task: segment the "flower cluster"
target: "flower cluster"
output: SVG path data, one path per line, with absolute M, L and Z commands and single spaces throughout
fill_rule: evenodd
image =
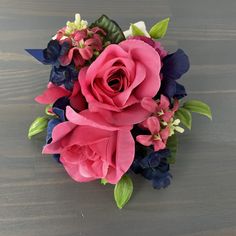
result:
M 189 101 L 180 106 L 180 100 L 187 95 L 184 86 L 176 82 L 189 68 L 188 56 L 180 49 L 173 53 L 168 53 L 158 40 L 165 35 L 168 24 L 168 18 L 157 23 L 148 32 L 143 21 L 131 25 L 129 30 L 123 32 L 118 24 L 104 15 L 90 25 L 76 13 L 75 21 L 67 23 L 49 42 L 46 49 L 27 49 L 28 52 L 42 63 L 51 65 L 51 71 L 47 89 L 34 99 L 39 103 L 46 105 L 46 116 L 37 118 L 32 124 L 29 130 L 29 138 L 47 128 L 46 144 L 43 149 L 43 154 L 52 154 L 64 167 L 67 172 L 75 181 L 84 182 L 100 179 L 103 184 L 108 183 L 115 184 L 115 198 L 117 205 L 121 208 L 129 199 L 132 192 L 133 185 L 128 173 L 132 171 L 143 176 L 152 182 L 153 187 L 158 189 L 167 187 L 170 183 L 172 177 L 169 172 L 170 166 L 173 162 L 177 144 L 176 133 L 183 133 L 184 129 L 179 124 L 191 128 L 191 111 L 197 112 L 210 117 L 210 111 L 208 105 L 196 100 Z

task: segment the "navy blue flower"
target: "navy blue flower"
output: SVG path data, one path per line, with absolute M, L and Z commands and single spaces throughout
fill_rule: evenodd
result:
M 52 142 L 52 133 L 54 128 L 59 124 L 67 120 L 65 115 L 65 111 L 67 106 L 70 105 L 69 99 L 67 97 L 63 97 L 61 98 L 60 98 L 53 104 L 52 109 L 53 113 L 54 113 L 59 117 L 50 120 L 48 123 L 47 129 L 46 144 L 48 144 Z M 54 154 L 53 156 L 55 160 L 57 160 L 60 164 L 60 154 Z
M 152 181 L 152 186 L 157 189 L 164 188 L 168 186 L 170 184 L 172 176 L 169 172 L 169 165 L 167 161 L 167 157 L 170 155 L 170 151 L 168 149 L 164 149 L 156 152 L 149 150 L 147 150 L 148 154 L 143 158 L 142 151 L 141 153 L 139 149 L 136 149 L 136 155 L 134 160 L 131 166 L 131 170 L 136 174 L 140 174 L 147 179 L 151 181 Z
M 58 41 L 56 40 L 52 40 L 48 42 L 47 48 L 43 49 L 25 49 L 27 52 L 39 61 L 44 64 L 60 65 L 58 64 L 60 64 L 58 60 L 60 56 L 62 56 L 66 54 L 69 51 L 70 47 L 69 43 L 68 42 L 64 42 L 60 45 Z
M 70 105 L 70 102 L 68 97 L 62 97 L 58 99 L 57 99 L 55 103 L 53 104 L 52 109 L 53 113 L 54 113 L 58 116 L 62 123 L 63 122 L 67 120 L 65 115 L 66 107 Z
M 163 60 L 163 65 L 161 71 L 162 75 L 163 73 L 163 78 L 160 90 L 160 93 L 170 98 L 175 97 L 179 99 L 187 95 L 184 86 L 176 82 L 182 75 L 188 71 L 190 66 L 188 57 L 184 52 L 182 49 L 178 49 L 175 53 L 167 55 Z
M 56 118 L 52 119 L 48 122 L 47 130 L 46 143 L 47 144 L 48 144 L 52 142 L 52 132 L 55 127 L 56 126 L 62 122 L 60 119 Z
M 44 64 L 48 64 L 52 65 L 52 67 L 49 81 L 58 86 L 64 85 L 66 89 L 71 90 L 72 90 L 74 82 L 78 77 L 78 72 L 76 69 L 74 64 L 72 63 L 67 66 L 61 66 L 59 58 L 62 56 L 68 53 L 70 46 L 68 42 L 64 42 L 61 44 L 56 40 L 51 40 L 45 49 L 27 49 L 25 50 L 39 61 Z
M 60 64 L 58 60 L 60 56 L 62 56 L 66 54 L 69 51 L 70 47 L 69 43 L 68 42 L 64 42 L 60 45 L 59 41 L 55 40 L 50 40 L 48 44 L 46 49 L 43 50 L 43 54 L 45 59 L 48 63 L 49 64 Z
M 76 81 L 78 77 L 78 72 L 75 67 L 74 64 L 71 64 L 67 66 L 60 66 L 62 65 L 56 66 L 57 65 L 52 66 L 52 68 L 49 81 L 58 86 L 63 85 L 64 85 L 66 89 L 71 90 L 73 87 L 74 81 Z
M 55 127 L 62 122 L 60 119 L 56 118 L 55 119 L 51 119 L 48 123 L 47 129 L 46 144 L 48 144 L 52 142 L 52 132 Z M 60 154 L 53 154 L 53 158 L 59 163 L 61 163 L 60 160 Z
M 157 176 L 152 179 L 152 184 L 153 188 L 158 189 L 165 188 L 170 185 L 172 176 L 171 175 L 169 172 L 159 172 Z

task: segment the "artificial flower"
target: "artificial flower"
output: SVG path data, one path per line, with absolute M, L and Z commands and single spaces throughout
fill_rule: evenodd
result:
M 49 83 L 47 88 L 46 89 L 42 94 L 37 96 L 35 99 L 35 101 L 41 104 L 51 104 L 55 103 L 58 99 L 64 97 L 68 97 L 68 98 L 70 102 L 70 106 L 79 111 L 84 110 L 87 106 L 87 104 L 81 92 L 80 85 L 78 82 L 79 81 L 75 81 L 72 91 L 68 90 L 63 86 L 57 86 L 51 83 Z
M 211 112 L 209 106 L 201 101 L 195 100 L 186 101 L 180 106 L 180 99 L 187 95 L 184 86 L 176 82 L 189 68 L 189 59 L 183 50 L 179 49 L 170 55 L 158 40 L 165 36 L 168 25 L 169 17 L 154 24 L 148 33 L 145 23 L 141 21 L 131 25 L 128 31 L 123 31 L 115 21 L 104 15 L 90 24 L 86 21 L 82 20 L 80 14 L 76 14 L 74 22 L 68 21 L 49 42 L 46 49 L 26 49 L 26 51 L 42 63 L 51 65 L 50 79 L 46 90 L 34 99 L 38 102 L 47 105 L 45 109 L 46 115 L 36 118 L 29 128 L 29 138 L 47 129 L 46 144 L 43 149 L 43 153 L 52 155 L 58 162 L 62 164 L 67 172 L 75 181 L 86 182 L 99 179 L 102 184 L 110 183 L 115 184 L 114 191 L 114 197 L 118 207 L 122 208 L 130 199 L 133 189 L 132 180 L 129 176 L 130 171 L 141 175 L 152 182 L 152 186 L 156 189 L 165 188 L 169 185 L 172 177 L 169 171 L 170 164 L 174 163 L 177 146 L 177 133 L 184 133 L 183 125 L 190 129 L 192 124 L 192 117 L 191 112 L 196 112 L 211 118 Z
M 156 41 L 150 38 L 151 37 L 143 36 L 130 36 L 129 39 L 134 39 L 141 40 L 153 47 L 157 52 L 159 55 L 161 59 L 161 60 L 168 55 L 168 53 L 163 47 L 159 41 Z
M 150 38 L 150 36 L 146 29 L 146 26 L 144 21 L 140 21 L 133 24 L 138 28 L 138 29 L 142 31 L 145 36 Z M 128 38 L 129 36 L 133 36 L 132 27 L 131 25 L 130 28 L 127 30 L 123 32 L 125 36 L 125 38 Z
M 160 76 L 159 76 L 161 67 L 159 54 L 149 45 L 139 40 L 129 39 L 131 40 L 126 40 L 117 45 L 113 44 L 108 46 L 90 66 L 86 68 L 82 68 L 79 74 L 79 80 L 81 87 L 82 93 L 88 102 L 89 110 L 93 112 L 98 112 L 104 115 L 104 117 L 109 123 L 120 125 L 128 125 L 142 122 L 150 113 L 141 107 L 141 100 L 145 97 L 154 97 L 157 93 L 160 87 Z
M 154 188 L 158 189 L 162 188 L 166 188 L 170 183 L 172 176 L 169 172 L 169 165 L 167 159 L 169 155 L 170 157 L 170 151 L 167 149 L 161 149 L 163 150 L 156 151 L 152 151 L 147 155 L 143 157 L 139 152 L 136 152 L 134 161 L 133 162 L 131 168 L 132 171 L 137 174 L 140 174 L 145 178 L 152 181 L 152 184 Z
M 141 103 L 142 107 L 147 110 L 155 116 L 159 118 L 160 122 L 161 121 L 169 122 L 171 118 L 173 118 L 175 113 L 178 109 L 179 107 L 179 103 L 177 99 L 174 100 L 174 104 L 172 109 L 170 106 L 171 106 L 169 99 L 166 96 L 162 95 L 159 97 L 161 98 L 156 101 L 151 98 L 144 98 Z
M 169 127 L 166 127 L 162 129 L 160 122 L 157 117 L 153 116 L 150 117 L 142 123 L 142 126 L 146 128 L 150 131 L 150 134 L 148 135 L 138 135 L 135 140 L 145 146 L 149 146 L 153 145 L 155 151 L 158 151 L 165 148 L 166 147 L 166 143 L 170 133 Z
M 98 54 L 102 51 L 103 47 L 103 44 L 102 37 L 105 36 L 105 32 L 101 29 L 98 27 L 93 27 L 95 28 L 88 29 L 78 30 L 66 38 L 60 40 L 67 43 L 70 45 L 70 49 L 64 54 L 60 57 L 60 61 L 61 65 L 65 66 L 69 65 L 73 60 L 74 63 L 76 68 L 80 68 L 94 56 L 94 54 Z
M 118 182 L 123 175 L 130 167 L 134 158 L 134 141 L 128 127 L 122 129 L 103 125 L 96 123 L 96 125 L 90 126 L 90 121 L 82 116 L 75 113 L 74 119 L 77 124 L 67 121 L 56 125 L 53 130 L 50 142 L 43 148 L 43 153 L 48 154 L 60 154 L 60 161 L 70 176 L 75 180 L 81 182 L 86 182 L 98 179 L 105 179 L 110 183 L 114 184 Z
M 181 76 L 189 70 L 189 66 L 190 66 L 188 57 L 184 52 L 182 49 L 178 49 L 176 52 L 168 55 L 162 60 L 163 64 L 161 71 L 161 72 L 163 76 L 162 85 L 160 91 L 161 93 L 170 98 L 175 97 L 179 99 L 185 96 L 186 96 L 186 92 L 184 86 L 176 82 Z

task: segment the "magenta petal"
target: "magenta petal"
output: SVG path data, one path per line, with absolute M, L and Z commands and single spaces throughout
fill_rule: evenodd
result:
M 154 150 L 157 151 L 158 151 L 165 148 L 166 147 L 165 143 L 164 143 L 160 140 L 158 140 L 154 142 Z
M 117 126 L 110 124 L 105 121 L 103 116 L 101 114 L 94 112 L 89 112 L 89 110 L 85 110 L 79 113 L 75 112 L 72 108 L 68 106 L 66 109 L 66 115 L 69 121 L 70 121 L 75 124 L 80 125 L 85 125 L 90 126 L 101 129 L 113 131 L 121 129 L 125 129 L 129 130 L 133 127 L 131 126 Z
M 164 142 L 165 141 L 168 139 L 170 132 L 170 131 L 168 127 L 164 128 L 166 129 L 161 130 L 160 135 Z
M 146 43 L 140 40 L 133 39 L 127 40 L 121 42 L 119 45 L 126 50 L 129 51 L 130 56 L 136 59 L 139 58 L 139 62 L 141 62 L 146 69 L 146 77 L 142 84 L 138 86 L 135 92 L 135 96 L 138 98 L 149 97 L 154 97 L 157 93 L 160 87 L 160 75 L 161 63 L 159 54 L 155 51 L 156 50 Z
M 143 122 L 150 114 L 149 112 L 142 108 L 140 103 L 137 103 L 120 112 L 111 112 L 106 110 L 102 110 L 102 109 L 99 111 L 103 116 L 106 120 L 108 122 L 113 125 L 118 126 L 129 126 L 131 123 L 132 120 L 132 124 L 137 124 Z
M 142 107 L 151 113 L 155 113 L 157 108 L 157 103 L 150 97 L 146 97 L 142 99 L 141 103 Z
M 174 115 L 175 114 L 171 111 L 165 111 L 163 115 L 161 115 L 161 117 L 165 122 L 169 122 L 170 120 Z
M 137 86 L 144 81 L 146 74 L 145 68 L 144 67 L 141 63 L 137 63 L 136 66 L 136 75 L 133 82 L 130 87 L 128 87 L 125 91 L 118 94 L 118 96 L 114 97 L 114 102 L 119 106 L 123 106 L 126 102 L 128 99 L 130 95 Z
M 74 36 L 74 40 L 78 42 L 82 40 L 86 37 L 87 37 L 87 30 L 79 30 L 75 32 L 73 36 Z
M 70 122 L 63 122 L 59 124 L 53 129 L 52 136 L 52 141 L 51 143 L 44 146 L 42 153 L 45 154 L 51 154 L 60 153 L 62 148 L 60 141 L 59 143 L 60 139 L 61 139 L 73 130 L 76 126 L 76 125 Z
M 163 95 L 161 95 L 160 100 L 160 106 L 159 104 L 160 109 L 168 109 L 170 105 L 169 99 L 167 97 Z
M 96 77 L 96 75 L 99 71 L 100 70 L 102 65 L 107 62 L 115 58 L 121 57 L 126 58 L 128 57 L 128 53 L 122 49 L 119 45 L 113 44 L 110 45 L 104 49 L 104 50 L 96 60 L 92 63 L 87 72 L 87 77 L 91 80 Z
M 50 85 L 43 93 L 35 98 L 35 101 L 41 104 L 51 104 L 55 102 L 58 98 L 65 96 L 68 96 L 72 93 L 71 92 L 62 87 L 54 86 Z
M 174 101 L 174 106 L 172 110 L 174 112 L 176 112 L 179 108 L 179 101 L 180 100 L 176 99 Z
M 158 134 L 158 133 L 160 130 L 160 123 L 158 119 L 159 118 L 157 118 L 153 116 L 151 117 L 149 117 L 146 122 L 147 126 L 147 127 L 150 131 L 152 134 Z
M 133 138 L 130 132 L 125 130 L 120 130 L 119 132 L 118 130 L 117 141 L 116 155 L 115 160 L 116 164 L 116 168 L 110 168 L 106 178 L 107 181 L 113 184 L 116 184 L 120 179 L 127 171 L 131 165 L 133 161 L 134 157 L 135 147 Z
M 86 168 L 86 166 L 81 164 L 80 170 L 78 164 L 73 164 L 67 161 L 67 156 L 66 154 L 62 154 L 60 160 L 68 174 L 70 175 L 70 177 L 76 181 L 81 182 L 87 182 L 97 179 L 93 176 L 89 176 L 88 173 L 85 177 L 85 175 L 82 175 L 87 172 L 85 168 Z
M 91 59 L 93 55 L 93 51 L 92 47 L 88 46 L 84 48 L 79 48 L 80 55 L 81 55 L 84 60 L 90 60 Z
M 149 146 L 152 145 L 153 141 L 152 143 L 152 135 L 139 135 L 136 137 L 136 141 L 145 146 Z
M 84 61 L 80 54 L 79 49 L 80 48 L 74 47 L 69 50 L 68 54 L 64 55 L 59 58 L 61 65 L 66 66 L 70 64 L 72 60 L 73 60 L 76 66 L 76 67 L 83 64 L 84 62 Z

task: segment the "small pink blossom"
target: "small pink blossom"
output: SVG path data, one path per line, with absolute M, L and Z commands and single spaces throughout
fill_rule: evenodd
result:
M 172 117 L 173 119 L 174 113 L 178 110 L 179 104 L 179 103 L 177 99 L 174 101 L 174 105 L 172 109 L 170 108 L 170 104 L 169 100 L 166 96 L 162 95 L 158 101 L 156 101 L 151 98 L 147 97 L 143 99 L 141 103 L 143 108 L 155 115 L 160 119 L 166 122 L 169 122 Z
M 68 53 L 64 55 L 59 58 L 61 65 L 66 66 L 70 64 L 72 60 L 75 64 L 76 68 L 83 66 L 86 62 L 87 61 L 91 60 L 94 54 L 94 52 L 101 52 L 103 48 L 103 42 L 101 36 L 101 35 L 105 36 L 105 32 L 101 29 L 97 27 L 95 27 L 91 29 L 86 29 L 78 30 L 73 33 L 65 38 L 61 37 L 60 40 L 61 43 L 65 42 L 69 43 L 70 47 Z M 58 34 L 61 35 L 61 33 Z
M 167 127 L 163 129 L 161 128 L 160 123 L 157 117 L 153 116 L 150 117 L 142 123 L 142 126 L 150 131 L 151 134 L 149 135 L 138 135 L 135 140 L 145 146 L 149 146 L 152 145 L 154 146 L 154 150 L 157 151 L 165 148 L 166 147 L 166 143 L 169 136 L 170 132 L 169 128 Z

